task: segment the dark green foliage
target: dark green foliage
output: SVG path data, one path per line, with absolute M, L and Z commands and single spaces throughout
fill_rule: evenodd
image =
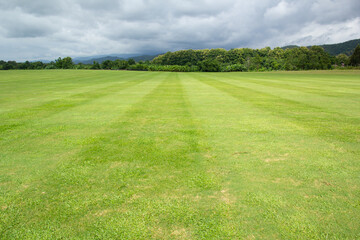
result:
M 325 51 L 329 53 L 330 55 L 335 56 L 339 54 L 345 54 L 349 56 L 353 53 L 355 47 L 359 44 L 360 44 L 360 39 L 355 39 L 357 40 L 353 40 L 342 43 L 325 45 L 321 45 L 321 47 L 323 47 Z
M 242 64 L 233 64 L 231 65 L 223 66 L 221 70 L 223 72 L 243 72 L 247 71 L 247 68 Z
M 155 58 L 152 62 L 153 64 L 162 65 L 175 65 L 186 66 L 197 65 L 200 71 L 208 72 L 221 71 L 227 72 L 232 71 L 260 71 L 283 70 L 299 70 L 322 69 L 331 69 L 332 60 L 328 53 L 325 52 L 324 49 L 318 46 L 314 46 L 310 48 L 303 47 L 284 50 L 280 48 L 271 49 L 269 47 L 261 49 L 251 49 L 247 48 L 239 49 L 232 49 L 228 51 L 224 49 L 186 50 L 166 53 Z
M 66 57 L 63 59 L 62 60 L 60 56 L 56 61 L 55 59 L 55 64 L 56 68 L 61 69 L 72 69 L 74 66 L 74 64 L 71 57 Z
M 16 62 L 14 61 L 9 61 L 4 63 L 2 68 L 3 70 L 7 70 L 16 69 Z
M 113 63 L 112 69 L 115 70 L 121 70 L 126 69 L 129 65 L 128 61 L 124 60 L 117 59 L 119 60 L 115 60 Z
M 332 56 L 336 56 L 340 54 L 344 54 L 348 56 L 350 56 L 353 52 L 355 48 L 359 43 L 360 45 L 360 39 L 354 39 L 356 40 L 352 40 L 341 43 L 334 44 L 330 44 L 320 45 L 324 50 Z M 297 48 L 299 48 L 299 46 L 295 45 L 289 45 L 281 48 L 284 49 L 282 50 Z M 312 47 L 310 46 L 306 47 L 308 48 Z
M 86 69 L 86 65 L 85 65 L 81 63 L 80 63 L 76 65 L 75 64 L 75 69 Z
M 40 61 L 36 61 L 38 62 L 33 62 L 29 64 L 29 68 L 27 69 L 35 69 L 39 70 L 44 68 L 45 66 L 45 64 Z M 67 68 L 68 69 L 71 67 Z
M 355 48 L 354 52 L 350 58 L 350 65 L 355 66 L 359 66 L 360 64 L 360 44 Z
M 331 62 L 329 54 L 325 52 L 323 48 L 319 46 L 313 46 L 310 48 L 309 55 L 309 59 L 310 57 L 309 64 L 309 68 L 312 69 L 330 69 L 331 67 Z
M 335 60 L 335 64 L 340 66 L 344 66 L 349 64 L 349 57 L 347 55 L 343 54 L 340 54 L 336 56 Z
M 151 71 L 159 71 L 176 72 L 195 72 L 199 71 L 199 67 L 194 65 L 190 66 L 170 65 L 158 65 L 150 64 L 152 65 L 148 65 L 148 70 Z
M 28 69 L 44 69 L 47 65 L 39 61 L 35 62 L 31 62 L 27 61 L 22 63 L 18 63 L 15 61 L 10 61 L 6 62 L 4 61 L 0 61 L 0 70 L 6 70 L 19 69 L 23 70 Z
M 127 67 L 128 70 L 142 71 L 146 71 L 148 70 L 148 66 L 144 64 L 139 63 L 137 64 L 133 64 Z
M 45 69 L 56 69 L 56 68 L 55 64 L 50 64 L 46 65 Z
M 128 64 L 128 65 L 132 65 L 136 64 L 135 60 L 131 58 L 127 60 Z
M 205 72 L 219 72 L 220 70 L 220 63 L 216 60 L 215 60 L 208 59 L 201 62 L 200 61 L 199 67 L 200 71 Z
M 23 63 L 19 63 L 18 66 L 19 69 L 30 69 L 31 64 L 29 63 L 31 62 L 27 61 Z
M 95 61 L 94 60 L 92 67 L 91 65 L 91 69 L 100 69 L 101 68 L 99 63 Z
M 132 58 L 135 62 L 142 61 L 150 61 L 152 60 L 160 54 L 156 54 L 158 55 L 145 55 L 137 56 Z
M 108 69 L 108 70 L 112 68 L 113 64 L 114 63 L 110 60 L 106 60 L 102 62 L 101 67 L 103 69 Z

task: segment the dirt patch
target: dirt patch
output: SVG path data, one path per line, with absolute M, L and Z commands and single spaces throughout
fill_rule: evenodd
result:
M 318 199 L 318 196 L 314 195 L 309 195 L 305 194 L 304 197 L 304 198 L 309 199 Z
M 314 183 L 315 187 L 319 187 L 317 188 L 324 186 L 333 186 L 331 183 L 325 180 L 315 180 Z
M 230 196 L 229 189 L 224 189 L 220 191 L 215 193 L 214 195 L 210 195 L 209 198 L 215 199 L 219 199 L 222 202 L 228 205 L 232 204 L 236 201 L 235 200 L 231 194 Z
M 94 214 L 94 215 L 99 217 L 104 216 L 111 212 L 111 210 L 107 209 L 103 210 L 102 210 Z
M 247 154 L 248 154 L 250 153 L 245 151 L 241 151 L 239 152 L 235 152 L 231 155 L 235 156 Z
M 172 232 L 171 235 L 172 236 L 176 238 L 177 239 L 189 239 L 190 237 L 186 229 L 184 228 L 180 228 L 182 229 L 177 229 Z
M 297 180 L 295 180 L 291 178 L 288 180 L 293 184 L 291 185 L 297 186 L 301 185 L 302 182 Z
M 200 201 L 201 199 L 202 198 L 198 195 L 196 195 L 194 199 L 196 201 Z
M 225 189 L 221 191 L 221 200 L 227 204 L 229 204 L 229 205 L 233 203 L 234 201 L 232 200 L 230 195 L 228 191 L 230 190 L 227 189 Z
M 116 168 L 122 167 L 126 165 L 124 162 L 117 161 L 119 162 L 113 162 L 110 166 L 111 169 Z
M 140 196 L 142 195 L 136 194 L 134 194 L 130 197 L 129 202 L 133 202 L 142 197 Z
M 282 183 L 287 182 L 285 183 L 290 183 L 295 186 L 299 186 L 303 183 L 301 181 L 293 179 L 294 178 L 277 178 L 271 182 L 276 183 Z
M 156 239 L 163 239 L 164 235 L 164 231 L 163 230 L 161 227 L 157 227 L 157 228 L 152 229 L 153 238 Z
M 264 161 L 268 163 L 272 162 L 276 162 L 286 160 L 289 154 L 287 153 L 284 154 L 276 157 L 269 157 L 264 160 Z
M 247 240 L 252 240 L 257 238 L 253 235 L 250 235 L 245 238 Z

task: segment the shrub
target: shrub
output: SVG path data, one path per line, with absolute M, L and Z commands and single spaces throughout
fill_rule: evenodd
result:
M 219 72 L 220 70 L 220 63 L 218 61 L 214 60 L 205 60 L 200 62 L 199 67 L 200 71 L 205 72 Z

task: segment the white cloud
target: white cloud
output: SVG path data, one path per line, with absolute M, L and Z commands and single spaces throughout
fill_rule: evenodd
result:
M 288 42 L 284 42 L 284 45 L 292 44 L 296 44 L 304 46 L 313 45 L 317 45 L 325 43 L 329 44 L 343 42 L 352 39 L 359 38 L 360 28 L 360 17 L 353 19 L 343 22 L 329 24 L 325 24 L 327 25 L 316 23 L 318 22 L 313 22 L 303 28 L 298 32 L 290 36 L 293 40 Z
M 281 1 L 275 6 L 266 10 L 264 17 L 265 17 L 265 20 L 270 20 L 270 21 L 282 19 L 295 13 L 296 11 L 296 7 L 285 1 Z

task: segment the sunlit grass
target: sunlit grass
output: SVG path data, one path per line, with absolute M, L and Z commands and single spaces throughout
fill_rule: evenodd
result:
M 174 73 L 69 70 L 65 71 L 0 71 L 0 239 L 54 239 L 58 238 L 79 239 L 270 239 L 360 239 L 360 180 L 359 176 L 360 168 L 360 71 L 272 72 L 266 73 Z

